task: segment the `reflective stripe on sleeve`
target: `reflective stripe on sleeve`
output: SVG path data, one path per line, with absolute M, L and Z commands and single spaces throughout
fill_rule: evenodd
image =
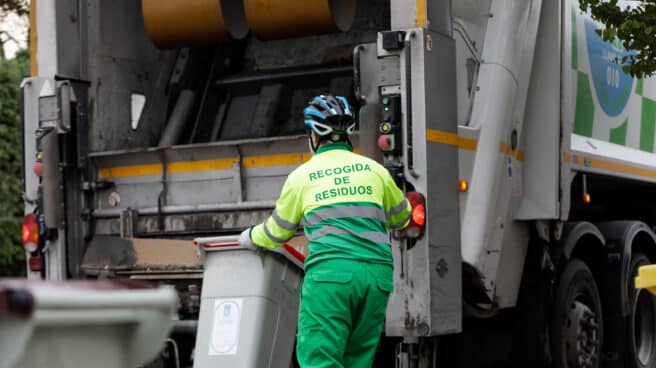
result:
M 277 243 L 284 243 L 286 242 L 293 237 L 294 234 L 292 233 L 293 234 L 289 237 L 285 239 L 280 238 L 273 235 L 268 228 L 265 221 L 265 223 L 263 225 L 263 229 L 266 236 L 274 242 Z
M 395 230 L 397 230 L 401 228 L 409 221 L 412 214 L 410 211 L 402 220 L 401 220 L 393 224 L 390 224 L 390 227 Z
M 297 228 L 299 224 L 294 224 L 281 218 L 278 214 L 276 210 L 274 210 L 271 216 L 275 222 L 280 228 L 291 231 L 295 231 Z
M 345 234 L 379 243 L 389 244 L 390 243 L 388 234 L 379 232 L 367 232 L 359 233 L 346 229 L 330 226 L 324 226 L 312 234 L 307 236 L 307 240 L 314 240 L 323 236 L 331 234 L 336 235 L 340 235 Z
M 404 197 L 404 200 L 400 203 L 392 208 L 387 212 L 387 218 L 391 218 L 396 215 L 402 212 L 406 209 L 408 205 L 408 201 Z

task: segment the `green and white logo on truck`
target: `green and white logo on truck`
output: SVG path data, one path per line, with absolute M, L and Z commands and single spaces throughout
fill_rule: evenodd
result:
M 619 41 L 606 42 L 594 31 L 601 26 L 587 14 L 581 13 L 575 5 L 571 8 L 571 67 L 575 72 L 575 109 L 573 133 L 649 152 L 654 152 L 656 113 L 656 82 L 651 78 L 646 79 L 634 78 L 624 72 L 617 61 L 632 52 L 624 49 Z

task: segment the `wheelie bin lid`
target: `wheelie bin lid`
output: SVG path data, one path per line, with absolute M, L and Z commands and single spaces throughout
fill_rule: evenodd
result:
M 645 265 L 638 268 L 638 274 L 635 278 L 635 287 L 639 289 L 646 289 L 652 293 L 652 294 L 656 294 L 656 265 Z
M 228 235 L 225 236 L 197 238 L 193 240 L 194 244 L 198 246 L 199 254 L 202 262 L 204 263 L 205 255 L 208 252 L 225 251 L 237 251 L 235 250 L 252 251 L 239 244 L 237 235 Z M 283 256 L 296 266 L 302 269 L 305 259 L 305 255 L 289 244 L 285 243 L 279 248 L 273 249 L 265 248 L 261 248 L 261 251 L 267 251 L 277 253 Z
M 87 281 L 50 281 L 15 279 L 0 279 L 0 357 L 0 368 L 27 366 L 37 366 L 37 362 L 48 361 L 50 367 L 88 366 L 89 361 L 97 367 L 110 368 L 126 366 L 136 366 L 147 362 L 156 355 L 172 327 L 178 296 L 172 287 L 156 286 L 137 280 Z M 50 335 L 56 333 L 58 354 L 52 355 Z M 87 348 L 79 348 L 80 344 Z

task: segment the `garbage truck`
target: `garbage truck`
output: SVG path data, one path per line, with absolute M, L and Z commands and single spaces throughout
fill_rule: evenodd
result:
M 604 42 L 595 31 L 602 27 L 573 0 L 141 0 L 32 0 L 31 5 L 32 76 L 21 83 L 23 133 L 25 222 L 22 230 L 30 279 L 135 279 L 175 286 L 179 304 L 170 339 L 154 366 L 190 366 L 211 352 L 206 341 L 195 342 L 197 331 L 214 321 L 201 319 L 203 293 L 238 293 L 240 282 L 232 273 L 205 270 L 191 239 L 230 236 L 266 219 L 288 174 L 310 158 L 301 112 L 310 97 L 324 92 L 344 96 L 358 109 L 358 129 L 353 143 L 357 152 L 383 163 L 404 191 L 421 193 L 412 210 L 415 229 L 406 236 L 391 233 L 395 277 L 375 367 L 544 367 L 656 367 L 656 300 L 646 291 L 632 287 L 638 267 L 656 262 L 656 207 L 653 200 L 656 181 L 656 84 L 653 79 L 625 74 L 619 60 L 630 52 L 618 42 Z M 283 350 L 293 364 L 293 338 L 272 343 L 276 323 L 263 325 L 260 337 L 242 333 L 237 349 L 267 348 L 271 356 Z M 306 253 L 301 228 L 290 248 Z M 249 269 L 253 257 L 241 250 L 248 262 L 234 261 Z M 293 330 L 293 319 L 277 320 Z M 235 265 L 210 259 L 206 265 Z

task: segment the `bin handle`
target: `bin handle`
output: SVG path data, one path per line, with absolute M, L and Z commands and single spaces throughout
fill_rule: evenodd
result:
M 222 236 L 224 237 L 206 238 L 197 238 L 193 240 L 193 244 L 206 251 L 212 251 L 231 248 L 232 247 L 242 247 L 239 242 L 234 240 L 236 238 L 232 236 Z M 284 255 L 291 258 L 298 263 L 297 265 L 302 268 L 306 257 L 303 253 L 300 252 L 288 243 L 284 243 L 282 247 L 277 249 L 271 249 L 273 251 Z M 270 250 L 265 248 L 262 248 L 265 250 Z
M 306 256 L 293 247 L 287 243 L 286 242 L 283 246 L 284 249 L 300 262 L 304 263 Z
M 235 246 L 235 247 L 240 245 L 239 242 L 209 242 L 211 243 L 206 243 L 202 245 L 203 247 L 207 249 L 216 248 L 231 247 Z

